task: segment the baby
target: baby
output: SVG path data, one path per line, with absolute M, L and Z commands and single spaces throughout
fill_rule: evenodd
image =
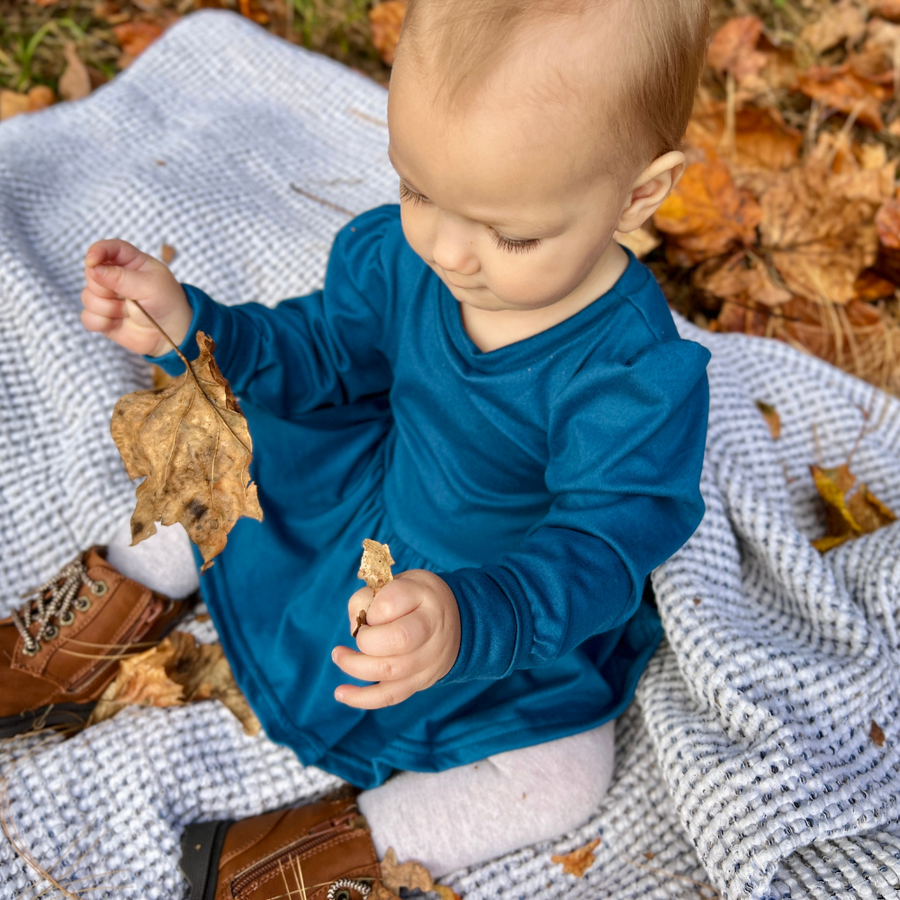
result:
M 323 290 L 267 306 L 219 306 L 197 287 L 179 284 L 164 265 L 123 240 L 101 240 L 87 250 L 83 324 L 178 374 L 181 363 L 128 298 L 137 299 L 192 359 L 198 328 L 215 338 L 220 367 L 242 403 L 255 445 L 253 469 L 265 520 L 240 520 L 201 587 L 236 677 L 270 738 L 289 745 L 305 765 L 317 765 L 366 790 L 358 799 L 379 854 L 391 843 L 402 857 L 420 858 L 438 874 L 571 829 L 591 815 L 606 788 L 612 763 L 611 722 L 624 710 L 662 632 L 647 589 L 649 574 L 688 539 L 704 512 L 698 488 L 707 416 L 706 350 L 680 339 L 654 278 L 612 236 L 638 228 L 652 215 L 683 172 L 680 146 L 706 50 L 707 0 L 410 0 L 388 95 L 389 155 L 399 177 L 400 202 L 359 215 L 335 238 Z M 355 580 L 362 540 L 368 536 L 389 544 L 399 575 L 375 597 Z M 353 646 L 349 634 L 362 608 L 368 617 Z

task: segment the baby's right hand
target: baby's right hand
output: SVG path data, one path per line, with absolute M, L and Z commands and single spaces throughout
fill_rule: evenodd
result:
M 86 286 L 82 293 L 83 310 L 80 318 L 87 330 L 102 333 L 129 350 L 144 355 L 159 356 L 172 349 L 170 344 L 130 300 L 137 300 L 178 345 L 185 339 L 192 319 L 192 310 L 183 289 L 166 265 L 142 252 L 128 242 L 115 239 L 98 241 L 90 246 L 85 258 Z

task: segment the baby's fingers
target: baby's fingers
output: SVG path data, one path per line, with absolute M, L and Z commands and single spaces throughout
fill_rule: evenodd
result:
M 364 687 L 352 685 L 341 685 L 335 691 L 335 699 L 344 704 L 355 708 L 371 710 L 396 705 L 407 699 L 419 689 L 413 677 L 399 681 L 391 682 L 384 682 Z
M 422 661 L 413 656 L 405 655 L 386 657 L 376 657 L 356 652 L 349 648 L 338 646 L 332 652 L 332 660 L 345 674 L 363 681 L 375 682 L 398 681 L 409 677 L 421 669 Z
M 109 239 L 95 242 L 89 248 L 85 256 L 85 266 L 89 268 L 101 265 L 107 265 L 135 267 L 144 263 L 148 256 L 133 245 L 120 239 Z

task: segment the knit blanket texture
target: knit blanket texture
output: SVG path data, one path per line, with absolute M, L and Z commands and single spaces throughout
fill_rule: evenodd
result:
M 868 415 L 868 428 L 851 460 L 854 473 L 889 507 L 900 512 L 900 402 L 784 344 L 741 336 L 707 334 L 680 320 L 681 334 L 710 348 L 711 412 L 702 489 L 708 510 L 696 534 L 652 579 L 667 635 L 640 683 L 637 700 L 618 724 L 615 782 L 603 806 L 577 831 L 443 879 L 466 900 L 680 898 L 897 898 L 900 881 L 900 522 L 821 555 L 809 543 L 825 533 L 825 515 L 808 466 L 845 462 Z M 180 21 L 117 78 L 85 99 L 5 121 L 0 132 L 0 613 L 84 548 L 107 540 L 133 506 L 133 489 L 109 436 L 110 412 L 120 394 L 150 385 L 150 368 L 141 360 L 79 325 L 83 254 L 93 241 L 116 235 L 158 255 L 164 242 L 177 250 L 171 266 L 178 280 L 196 284 L 227 305 L 254 300 L 270 304 L 320 287 L 333 235 L 353 215 L 396 198 L 397 180 L 388 161 L 385 88 L 326 58 L 296 48 L 232 13 L 203 10 Z M 180 832 L 191 821 L 248 816 L 334 789 L 338 780 L 262 737 L 248 738 L 226 708 L 212 701 L 173 709 L 135 708 L 68 739 L 46 732 L 3 742 L 0 758 L 0 898 L 64 897 L 34 868 L 38 864 L 73 895 L 121 900 L 181 900 L 188 886 L 178 868 Z M 580 879 L 550 860 L 600 837 L 593 864 Z M 755 401 L 776 406 L 784 429 L 774 441 Z M 194 633 L 214 641 L 210 624 L 194 621 Z

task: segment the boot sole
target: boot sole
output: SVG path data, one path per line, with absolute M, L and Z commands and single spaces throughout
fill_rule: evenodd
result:
M 96 705 L 96 701 L 82 704 L 73 703 L 49 705 L 39 709 L 24 711 L 18 714 L 0 719 L 0 740 L 31 731 L 37 731 L 47 728 L 57 728 L 69 726 L 80 729 L 85 726 L 90 715 Z
M 214 900 L 218 881 L 218 866 L 227 831 L 233 822 L 229 820 L 215 821 L 188 825 L 183 835 L 181 844 L 182 850 L 181 868 L 190 886 L 189 900 Z

